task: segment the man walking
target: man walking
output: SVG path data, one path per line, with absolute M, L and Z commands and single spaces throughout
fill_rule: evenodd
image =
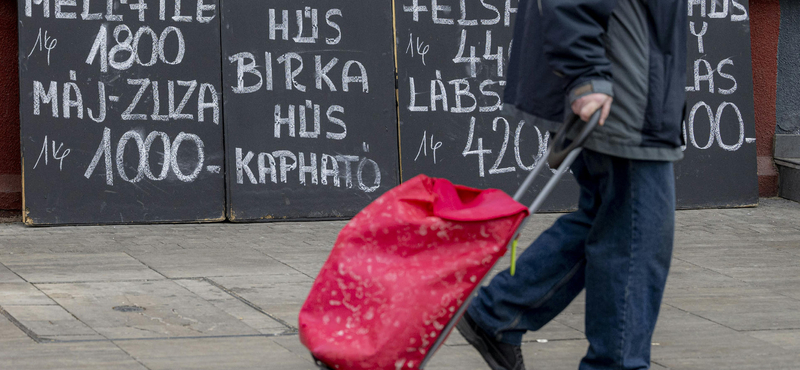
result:
M 524 332 L 541 328 L 565 308 L 585 287 L 586 291 L 586 335 L 590 346 L 580 365 L 581 370 L 620 369 L 649 369 L 650 347 L 669 268 L 673 246 L 675 197 L 672 162 L 682 158 L 681 122 L 683 117 L 686 58 L 687 0 L 520 0 L 505 96 L 506 107 L 541 128 L 555 131 L 566 114 L 576 114 L 586 121 L 598 109 L 602 109 L 601 125 L 588 140 L 571 169 L 580 187 L 579 210 L 560 218 L 519 257 L 515 277 L 506 270 L 494 278 L 489 286 L 482 288 L 457 327 L 494 370 L 524 370 L 520 345 Z

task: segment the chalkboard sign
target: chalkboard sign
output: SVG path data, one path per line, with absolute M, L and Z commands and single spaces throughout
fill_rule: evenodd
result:
M 689 9 L 689 15 L 687 91 L 687 117 L 684 123 L 685 159 L 676 164 L 676 194 L 679 207 L 707 207 L 753 205 L 758 203 L 758 192 L 752 71 L 749 16 L 749 7 L 746 0 L 692 0 Z
M 48 224 L 126 223 L 218 220 L 224 218 L 224 189 L 221 82 L 218 5 L 216 0 L 105 1 L 75 0 L 19 0 L 19 34 L 21 130 L 24 171 L 24 209 L 26 224 Z
M 518 0 L 452 0 L 442 1 L 420 0 L 397 0 L 396 8 L 400 131 L 403 175 L 405 179 L 421 173 L 436 177 L 444 177 L 456 183 L 483 188 L 498 188 L 513 194 L 535 164 L 542 160 L 550 134 L 518 118 L 502 115 L 501 109 L 506 70 Z M 578 188 L 572 176 L 564 176 L 559 187 L 543 206 L 548 210 L 565 210 L 573 207 L 577 200 Z M 528 192 L 525 202 L 529 203 L 552 174 L 546 170 Z
M 517 118 L 501 115 L 500 108 L 514 19 L 519 0 L 398 0 L 396 4 L 399 112 L 403 178 L 409 178 L 421 173 L 450 179 L 454 182 L 479 187 L 494 187 L 513 193 L 544 151 L 550 135 Z M 751 205 L 757 203 L 757 186 L 748 7 L 744 0 L 692 0 L 693 5 L 688 8 L 690 19 L 688 83 L 685 159 L 676 164 L 677 198 L 680 208 Z M 566 176 L 544 206 L 545 210 L 562 210 L 576 207 L 577 186 L 571 176 Z M 546 173 L 529 192 L 524 202 L 532 200 L 551 173 Z
M 391 0 L 370 1 L 224 0 L 222 4 L 222 41 L 229 220 L 237 221 L 312 218 L 331 218 L 352 216 L 381 194 L 399 183 Z

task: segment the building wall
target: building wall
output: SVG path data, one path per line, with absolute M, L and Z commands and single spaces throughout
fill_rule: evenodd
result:
M 781 18 L 781 6 L 779 0 L 750 0 L 752 62 L 753 66 L 754 94 L 758 165 L 759 187 L 760 196 L 777 196 L 778 188 L 777 172 L 773 160 L 773 139 L 775 134 L 776 120 L 777 62 L 778 46 Z M 782 0 L 785 2 L 794 0 Z
M 777 121 L 776 134 L 800 134 L 800 109 L 797 108 L 800 101 L 800 69 L 797 65 L 800 54 L 800 1 L 783 0 L 780 5 L 781 12 L 777 67 L 777 88 L 776 113 Z
M 16 0 L 0 0 L 0 210 L 8 209 L 15 210 L 21 209 L 21 174 L 20 151 L 19 102 L 17 23 L 17 13 Z

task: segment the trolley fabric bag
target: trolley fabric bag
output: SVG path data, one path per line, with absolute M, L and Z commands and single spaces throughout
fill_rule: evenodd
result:
M 420 175 L 386 193 L 368 206 L 343 228 L 328 259 L 316 280 L 299 316 L 301 342 L 310 349 L 319 368 L 342 370 L 395 369 L 423 369 L 463 314 L 479 285 L 513 240 L 510 273 L 514 276 L 516 242 L 529 216 L 536 213 L 582 150 L 582 146 L 599 123 L 601 112 L 599 108 L 586 123 L 574 115 L 567 116 L 543 156 L 547 161 L 538 161 L 512 198 L 498 189 L 481 190 L 455 185 L 444 179 L 435 179 Z M 556 169 L 528 208 L 518 203 L 547 166 Z M 566 139 L 571 132 L 576 134 L 572 140 Z
M 384 194 L 356 215 L 342 230 L 328 259 L 321 270 L 299 315 L 300 338 L 321 366 L 341 370 L 418 369 L 440 336 L 448 336 L 455 315 L 463 313 L 460 309 L 505 251 L 522 222 L 529 213 L 528 209 L 500 190 L 481 190 L 455 185 L 444 179 L 435 179 L 420 175 Z

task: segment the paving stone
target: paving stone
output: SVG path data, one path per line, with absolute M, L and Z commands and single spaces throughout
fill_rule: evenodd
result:
M 47 369 L 70 370 L 149 370 L 122 350 L 110 342 L 78 342 L 76 343 L 62 343 L 36 344 L 22 347 L 18 346 L 0 351 L 0 369 L 19 370 L 43 370 Z
M 4 255 L 0 256 L 0 261 L 10 269 L 18 274 L 26 280 L 33 283 L 46 282 L 102 281 L 162 279 L 163 277 L 125 253 L 54 254 L 37 253 L 39 254 L 24 254 Z
M 539 340 L 553 341 L 554 340 L 577 340 L 584 339 L 585 335 L 581 332 L 556 321 L 552 321 L 538 331 L 526 333 L 523 337 L 523 342 L 535 342 Z M 454 329 L 445 343 L 445 345 L 452 346 L 465 345 L 467 344 L 466 340 L 462 337 L 458 331 Z
M 317 276 L 321 270 L 324 264 L 324 261 L 320 261 L 316 262 L 312 261 L 313 262 L 283 262 L 285 263 L 298 272 L 309 277 L 309 278 L 313 278 Z
M 116 341 L 115 343 L 151 370 L 221 370 L 250 370 L 254 369 L 275 370 L 313 370 L 317 369 L 311 362 L 304 360 L 267 338 L 263 337 L 241 337 L 235 338 L 184 339 L 176 340 L 146 340 Z
M 238 335 L 253 335 L 259 332 L 170 280 L 144 282 L 118 282 L 63 284 L 44 284 L 37 286 L 66 309 L 99 333 L 110 339 L 135 338 L 190 337 Z M 132 312 L 120 312 L 112 309 L 119 306 L 143 307 L 144 311 Z
M 551 321 L 538 331 L 526 333 L 523 337 L 523 342 L 535 342 L 541 340 L 553 341 L 556 340 L 574 340 L 585 339 L 585 333 L 567 326 L 556 321 Z
M 293 274 L 285 275 L 256 276 L 242 277 L 222 277 L 216 278 L 212 280 L 258 306 L 264 310 L 294 327 L 298 327 L 298 315 L 301 308 L 310 291 L 313 280 L 307 276 L 294 272 Z
M 0 283 L 20 283 L 25 281 L 15 274 L 10 270 L 3 265 L 0 265 Z
M 652 349 L 652 359 L 661 363 L 666 359 L 693 357 L 748 357 L 786 354 L 782 348 L 754 338 L 746 333 L 740 332 L 697 316 L 691 313 L 680 310 L 663 304 L 652 342 L 657 343 Z
M 659 360 L 659 363 L 673 370 L 705 370 L 714 369 L 737 370 L 797 370 L 800 362 L 800 356 L 793 354 L 782 354 L 784 355 L 745 357 L 740 356 L 722 357 L 692 357 L 674 358 Z
M 4 316 L 0 314 L 0 352 L 18 345 L 31 345 L 36 343 L 18 327 L 10 321 Z
M 15 305 L 13 306 L 3 306 L 4 310 L 6 311 L 19 322 L 40 337 L 69 336 L 89 336 L 93 339 L 97 339 L 97 333 L 73 316 L 63 308 L 56 305 L 37 306 Z
M 0 306 L 25 305 L 25 306 L 36 305 L 55 305 L 56 303 L 50 299 L 47 295 L 43 293 L 31 284 L 23 282 L 21 283 L 0 283 Z
M 800 301 L 800 279 L 793 278 L 789 281 L 782 281 L 777 279 L 773 281 L 762 282 L 754 285 L 763 287 L 774 293 L 778 294 Z
M 568 313 L 562 313 L 557 316 L 553 321 L 582 333 L 585 333 L 585 315 L 581 313 L 582 314 Z
M 292 335 L 287 335 L 272 337 L 269 339 L 299 357 L 301 359 L 307 361 L 312 364 L 314 363 L 310 353 L 306 347 L 300 342 L 299 335 L 296 334 Z
M 274 335 L 284 333 L 290 328 L 271 318 L 265 314 L 256 310 L 243 302 L 204 280 L 176 280 L 175 282 L 208 302 L 254 329 L 260 333 Z
M 293 272 L 290 268 L 272 258 L 257 251 L 247 248 L 220 248 L 213 250 L 206 249 L 201 252 L 193 249 L 165 251 L 158 251 L 150 253 L 132 254 L 138 259 L 165 276 L 172 278 L 203 277 L 281 274 Z
M 589 343 L 585 340 L 568 340 L 566 341 L 555 341 L 544 343 L 525 343 L 522 347 L 524 358 L 528 367 L 536 369 L 571 370 L 577 369 L 580 361 L 586 353 Z
M 800 256 L 800 240 L 795 240 L 791 241 L 786 241 L 772 242 L 767 244 L 778 250 L 785 252 L 790 253 L 796 256 Z
M 672 260 L 666 287 L 668 290 L 696 288 L 721 288 L 725 287 L 729 288 L 742 287 L 749 285 L 740 280 L 701 266 L 687 262 L 677 257 Z
M 800 329 L 800 301 L 796 300 L 755 287 L 725 287 L 721 288 L 704 288 L 676 289 L 665 291 L 665 302 L 672 306 L 734 329 L 739 330 L 796 329 Z
M 790 352 L 800 354 L 800 330 L 768 330 L 766 331 L 757 331 L 747 332 L 748 335 L 753 337 L 780 347 Z
M 742 281 L 755 282 L 767 278 L 783 271 L 800 272 L 800 260 L 789 253 L 783 252 L 770 247 L 752 244 L 727 247 L 703 248 L 680 248 L 675 256 L 680 259 Z M 788 276 L 797 276 L 795 273 Z
M 443 346 L 434 356 L 427 365 L 425 369 L 429 370 L 485 370 L 489 368 L 478 352 L 474 350 L 471 346 L 461 345 L 459 346 Z

